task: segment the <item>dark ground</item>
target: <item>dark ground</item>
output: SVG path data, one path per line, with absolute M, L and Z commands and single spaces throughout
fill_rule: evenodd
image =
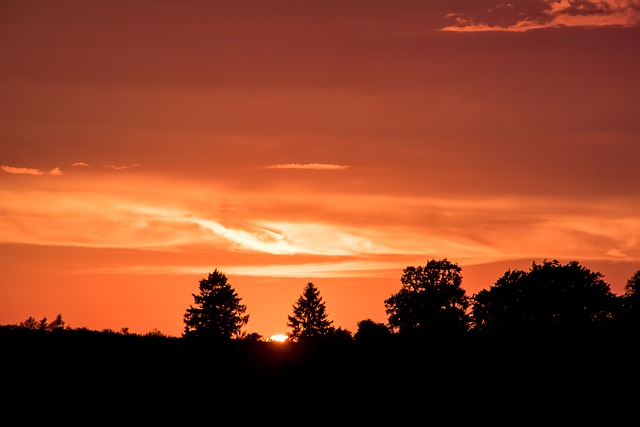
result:
M 177 338 L 127 336 L 112 334 L 18 333 L 2 329 L 0 336 L 2 363 L 3 413 L 16 415 L 27 424 L 58 420 L 67 423 L 162 423 L 182 424 L 206 421 L 225 421 L 243 425 L 277 420 L 296 425 L 341 424 L 388 424 L 392 425 L 477 422 L 508 425 L 600 423 L 617 426 L 617 420 L 638 420 L 640 353 L 629 340 L 610 339 L 537 342 L 444 342 L 419 343 L 393 340 L 382 343 L 276 343 L 241 341 L 205 344 Z

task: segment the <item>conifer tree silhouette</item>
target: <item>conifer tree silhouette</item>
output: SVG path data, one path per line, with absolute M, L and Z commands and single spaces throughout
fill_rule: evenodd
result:
M 245 315 L 246 307 L 241 301 L 235 290 L 230 284 L 225 274 L 216 269 L 205 279 L 201 279 L 199 283 L 200 294 L 192 294 L 196 307 L 190 306 L 186 311 L 184 318 L 185 327 L 183 337 L 203 337 L 227 339 L 242 337 L 242 328 L 248 323 L 249 315 Z
M 303 293 L 293 306 L 293 315 L 289 315 L 287 326 L 291 328 L 289 335 L 289 339 L 293 341 L 299 341 L 311 338 L 327 335 L 334 331 L 331 320 L 328 320 L 328 316 L 326 310 L 326 306 L 317 288 L 312 282 L 308 282 L 304 289 Z

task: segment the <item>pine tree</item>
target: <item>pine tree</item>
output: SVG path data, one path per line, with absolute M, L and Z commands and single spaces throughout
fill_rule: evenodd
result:
M 326 306 L 317 288 L 312 282 L 308 282 L 303 293 L 293 306 L 293 315 L 288 316 L 288 321 L 287 326 L 291 328 L 289 335 L 290 341 L 299 341 L 311 338 L 327 335 L 335 331 L 330 320 L 329 321 L 326 311 Z
M 248 323 L 249 315 L 245 315 L 246 306 L 241 304 L 241 300 L 234 289 L 229 283 L 226 275 L 216 269 L 208 275 L 208 279 L 201 279 L 199 283 L 200 295 L 192 294 L 196 307 L 190 306 L 186 311 L 184 318 L 185 328 L 183 337 L 203 337 L 227 339 L 242 337 L 241 329 Z

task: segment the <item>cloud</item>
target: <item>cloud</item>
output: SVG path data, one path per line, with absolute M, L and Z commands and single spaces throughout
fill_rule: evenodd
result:
M 45 175 L 60 176 L 64 174 L 64 173 L 60 167 L 56 167 L 47 172 L 36 168 L 20 167 L 16 167 L 5 165 L 1 165 L 0 169 L 6 173 L 38 176 Z M 131 164 L 129 165 L 105 165 L 103 167 L 119 171 L 130 169 L 140 166 L 140 164 Z M 91 168 L 90 164 L 83 162 L 76 162 L 70 165 L 72 168 Z
M 514 32 L 523 32 L 538 29 L 566 27 L 596 28 L 601 27 L 620 27 L 627 28 L 640 26 L 640 0 L 544 0 L 540 4 L 542 8 L 538 10 L 524 10 L 513 7 L 492 8 L 486 17 L 474 17 L 460 13 L 450 13 L 445 16 L 455 21 L 452 25 L 442 28 L 441 31 L 458 32 L 485 32 L 489 31 Z
M 347 165 L 324 164 L 320 163 L 310 163 L 304 164 L 292 163 L 287 164 L 279 164 L 267 166 L 264 168 L 269 169 L 295 169 L 318 170 L 345 170 L 350 167 Z
M 43 175 L 44 173 L 42 170 L 31 168 L 15 167 L 3 165 L 0 168 L 1 169 L 6 172 L 12 174 L 17 174 L 38 175 Z
M 606 255 L 616 258 L 618 258 L 628 260 L 633 260 L 633 258 L 627 255 L 627 254 L 620 250 L 614 248 L 614 249 L 607 250 Z
M 284 278 L 310 278 L 375 277 L 379 278 L 383 277 L 394 278 L 398 276 L 398 265 L 403 266 L 402 262 L 394 261 L 351 260 L 345 261 L 268 265 L 229 265 L 221 264 L 218 268 L 229 275 L 242 276 Z M 142 275 L 173 274 L 177 275 L 190 274 L 206 274 L 212 267 L 208 265 L 135 265 L 131 266 L 101 267 L 77 271 L 73 274 L 133 274 Z
M 640 201 L 636 198 L 614 198 L 586 201 L 541 197 L 473 198 L 409 197 L 405 195 L 358 194 L 337 192 L 310 197 L 306 188 L 274 193 L 265 198 L 261 189 L 240 189 L 215 183 L 195 185 L 190 181 L 161 180 L 143 175 L 133 183 L 125 174 L 114 173 L 107 181 L 100 176 L 79 180 L 63 179 L 53 188 L 47 179 L 26 179 L 26 185 L 0 187 L 0 207 L 4 221 L 0 221 L 0 241 L 26 244 L 62 246 L 128 248 L 185 251 L 192 249 L 230 253 L 229 260 L 219 262 L 234 265 L 236 258 L 245 257 L 254 268 L 263 253 L 270 264 L 277 255 L 291 259 L 291 264 L 312 262 L 317 256 L 340 257 L 340 261 L 392 257 L 396 260 L 446 256 L 462 263 L 482 263 L 508 258 L 538 258 L 543 257 L 587 259 L 640 259 Z M 288 274 L 308 274 L 295 272 L 292 265 Z
M 18 174 L 38 176 L 47 174 L 49 175 L 58 176 L 63 175 L 62 170 L 58 167 L 55 168 L 48 172 L 43 171 L 39 169 L 34 168 L 18 167 L 14 167 L 5 165 L 1 165 L 0 168 L 2 171 L 12 174 Z
M 210 231 L 216 235 L 236 244 L 241 248 L 261 252 L 275 254 L 293 254 L 297 252 L 296 248 L 284 238 L 286 237 L 274 231 L 264 229 L 251 231 L 229 228 L 213 220 L 194 218 L 193 219 L 185 218 L 181 220 L 187 222 L 192 222 Z
M 125 170 L 134 168 L 140 166 L 140 164 L 131 164 L 129 165 L 105 165 L 105 167 L 110 168 L 116 170 Z
M 391 248 L 374 242 L 367 238 L 350 231 L 341 230 L 339 226 L 332 226 L 320 224 L 288 223 L 264 223 L 251 226 L 247 226 L 243 229 L 237 229 L 226 227 L 216 221 L 206 219 L 184 217 L 181 221 L 194 223 L 237 245 L 242 249 L 280 255 L 306 254 L 336 256 L 346 256 L 358 254 L 370 254 L 391 253 L 395 252 Z

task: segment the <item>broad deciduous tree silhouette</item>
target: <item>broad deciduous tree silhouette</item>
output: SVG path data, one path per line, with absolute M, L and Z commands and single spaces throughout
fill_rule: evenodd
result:
M 624 292 L 622 296 L 622 309 L 620 317 L 623 326 L 628 329 L 635 332 L 640 331 L 640 270 L 638 270 L 630 277 L 625 285 Z
M 326 306 L 317 288 L 312 282 L 308 282 L 304 289 L 303 293 L 293 306 L 293 315 L 289 315 L 287 326 L 292 329 L 288 336 L 291 341 L 300 341 L 311 338 L 325 336 L 334 332 L 335 330 L 332 325 L 333 321 L 329 320 L 326 310 Z
M 383 323 L 377 322 L 370 319 L 366 319 L 358 322 L 357 325 L 358 328 L 354 336 L 354 340 L 365 343 L 378 342 L 389 338 L 392 334 L 387 325 Z
M 470 304 L 470 299 L 461 285 L 462 279 L 460 266 L 445 259 L 440 260 L 430 259 L 425 266 L 409 266 L 403 270 L 402 287 L 399 292 L 384 301 L 389 325 L 393 331 L 404 335 L 439 336 L 450 336 L 467 332 L 470 325 L 470 319 L 467 311 Z
M 201 279 L 199 283 L 200 294 L 192 294 L 196 307 L 190 306 L 186 311 L 184 318 L 185 327 L 183 337 L 203 337 L 223 339 L 228 339 L 241 337 L 243 328 L 248 322 L 250 316 L 245 314 L 246 308 L 233 287 L 229 283 L 225 274 L 216 269 L 205 279 Z
M 557 260 L 551 261 L 544 260 L 542 264 L 538 264 L 534 261 L 529 271 L 509 270 L 488 289 L 480 290 L 473 298 L 472 316 L 474 329 L 485 334 L 535 335 L 546 336 L 559 333 L 575 335 L 579 333 L 593 332 L 609 326 L 619 309 L 619 301 L 617 296 L 611 292 L 610 287 L 603 279 L 601 273 L 593 272 L 574 261 L 561 265 Z

